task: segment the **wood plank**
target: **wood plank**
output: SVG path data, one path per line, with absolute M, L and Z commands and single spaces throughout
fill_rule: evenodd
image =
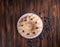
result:
M 6 42 L 6 35 L 7 31 L 6 26 L 6 19 L 5 15 L 6 15 L 4 11 L 4 2 L 2 2 L 2 17 L 1 15 L 2 19 L 2 28 L 1 26 L 2 30 L 2 47 L 6 47 L 7 43 Z
M 12 25 L 13 21 L 12 23 L 12 17 L 10 12 L 11 10 L 11 8 L 9 4 L 9 1 L 7 0 L 8 1 L 4 2 L 5 4 L 4 9 L 6 16 L 5 14 L 6 20 L 6 24 L 7 32 L 7 36 L 6 40 L 7 38 L 6 44 L 7 42 L 7 47 L 14 47 L 14 42 L 13 44 L 14 40 L 13 42 L 14 38 L 13 39 L 14 36 L 12 28 L 13 30 Z
M 2 19 L 1 15 L 2 17 L 2 4 L 0 0 L 0 46 L 2 47 L 2 22 L 1 17 Z

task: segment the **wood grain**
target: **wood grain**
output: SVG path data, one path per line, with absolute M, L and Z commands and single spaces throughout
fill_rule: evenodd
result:
M 60 0 L 0 0 L 0 47 L 60 47 Z M 44 26 L 42 33 L 37 37 L 33 39 L 30 40 L 28 39 L 23 38 L 18 32 L 17 29 L 17 22 L 18 20 L 23 14 L 28 13 L 30 13 L 28 12 L 34 13 L 40 16 L 43 22 Z

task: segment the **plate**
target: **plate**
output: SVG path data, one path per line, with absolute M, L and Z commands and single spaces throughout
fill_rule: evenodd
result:
M 25 38 L 30 39 L 36 38 L 36 37 L 40 35 L 43 29 L 43 23 L 41 18 L 37 15 L 33 13 L 27 13 L 23 15 L 18 19 L 17 25 L 17 29 L 20 35 Z

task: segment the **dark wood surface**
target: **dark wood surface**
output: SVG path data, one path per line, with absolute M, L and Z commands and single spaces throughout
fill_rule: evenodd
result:
M 60 0 L 0 0 L 0 47 L 60 47 Z M 44 25 L 44 27 L 42 33 L 36 38 L 29 40 L 30 39 L 26 39 L 22 37 L 21 37 L 17 30 L 17 22 L 20 16 L 26 13 L 30 13 L 28 12 L 34 13 L 40 16 L 43 21 Z

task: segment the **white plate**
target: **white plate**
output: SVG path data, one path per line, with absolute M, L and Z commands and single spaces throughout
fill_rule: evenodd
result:
M 36 37 L 40 35 L 43 29 L 43 23 L 41 18 L 37 15 L 33 13 L 27 13 L 23 15 L 22 15 L 19 19 L 17 23 L 17 29 L 20 35 L 25 38 L 30 39 L 36 38 Z

